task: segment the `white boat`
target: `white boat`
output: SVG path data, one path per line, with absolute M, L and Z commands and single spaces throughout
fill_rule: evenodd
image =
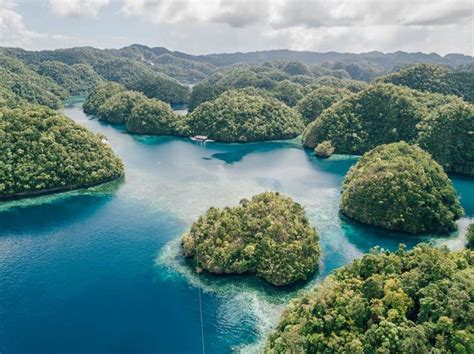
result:
M 193 137 L 190 137 L 191 140 L 201 142 L 214 142 L 214 140 L 210 139 L 206 136 L 201 135 L 197 135 Z

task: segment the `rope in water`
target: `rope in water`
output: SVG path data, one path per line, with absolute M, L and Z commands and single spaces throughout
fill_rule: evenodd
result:
M 198 285 L 199 303 L 200 319 L 201 333 L 202 353 L 205 354 L 205 349 L 204 330 L 203 320 L 202 301 L 202 294 L 201 287 L 200 274 L 200 270 L 199 268 L 197 272 L 198 276 Z

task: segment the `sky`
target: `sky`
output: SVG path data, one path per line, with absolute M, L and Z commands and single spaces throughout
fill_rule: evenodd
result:
M 384 52 L 404 51 L 446 54 L 453 53 L 474 54 L 474 0 L 456 0 L 236 0 L 0 0 L 0 46 L 11 46 L 34 50 L 84 46 L 92 46 L 100 48 L 118 48 L 137 43 L 154 47 L 158 46 L 193 54 L 199 54 L 276 49 L 305 50 L 323 52 L 331 51 L 360 53 L 376 50 Z

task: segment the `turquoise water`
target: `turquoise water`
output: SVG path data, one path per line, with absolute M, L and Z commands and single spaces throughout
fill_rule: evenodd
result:
M 410 246 L 432 237 L 413 237 L 389 233 L 345 220 L 338 212 L 338 199 L 344 174 L 356 160 L 349 157 L 337 157 L 321 161 L 299 147 L 298 141 L 249 144 L 199 144 L 186 139 L 163 137 L 137 137 L 126 134 L 121 127 L 108 125 L 85 116 L 76 104 L 64 110 L 68 116 L 93 131 L 105 134 L 126 165 L 126 177 L 122 180 L 87 190 L 0 204 L 0 352 L 5 354 L 34 353 L 198 353 L 202 351 L 197 278 L 183 262 L 179 252 L 179 237 L 198 215 L 210 207 L 236 204 L 239 199 L 267 190 L 276 190 L 289 195 L 305 206 L 310 219 L 319 232 L 324 252 L 319 271 L 305 287 L 309 287 L 332 271 L 377 245 L 394 250 L 401 241 Z M 254 352 L 267 331 L 274 325 L 286 301 L 300 289 L 275 289 L 254 278 L 203 276 L 200 281 L 202 285 L 203 328 L 206 353 L 225 353 L 233 351 Z M 453 178 L 468 216 L 474 216 L 474 180 Z M 436 241 L 456 248 L 464 246 L 462 231 Z M 461 230 L 468 224 L 469 218 L 460 220 Z

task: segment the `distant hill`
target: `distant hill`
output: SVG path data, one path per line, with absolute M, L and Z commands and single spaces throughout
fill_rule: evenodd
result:
M 406 65 L 417 63 L 427 63 L 445 65 L 455 68 L 462 66 L 467 67 L 474 64 L 474 57 L 461 54 L 450 54 L 443 56 L 433 53 L 408 53 L 400 51 L 392 53 L 384 53 L 375 51 L 362 54 L 330 52 L 323 53 L 307 51 L 279 50 L 272 50 L 242 53 L 228 53 L 201 55 L 193 55 L 160 47 L 150 47 L 139 44 L 134 44 L 120 49 L 98 49 L 90 47 L 80 47 L 54 50 L 36 51 L 28 51 L 16 48 L 0 48 L 0 53 L 20 60 L 29 65 L 38 65 L 45 61 L 59 61 L 70 65 L 75 64 L 87 64 L 95 68 L 104 62 L 119 58 L 123 58 L 144 63 L 156 71 L 176 79 L 182 83 L 191 84 L 197 83 L 219 68 L 239 64 L 261 64 L 269 61 L 292 62 L 300 62 L 310 66 L 324 66 L 333 69 L 342 69 L 347 71 L 353 79 L 369 81 L 375 77 Z
M 435 53 L 427 54 L 419 52 L 417 53 L 409 53 L 398 51 L 393 53 L 371 52 L 358 54 L 348 53 L 328 52 L 324 53 L 305 51 L 279 50 L 271 50 L 267 51 L 263 51 L 244 53 L 232 53 L 214 54 L 197 56 L 198 60 L 203 60 L 218 66 L 224 66 L 239 62 L 252 63 L 262 63 L 266 61 L 278 60 L 291 61 L 298 61 L 308 65 L 313 64 L 320 64 L 324 62 L 341 62 L 345 63 L 360 62 L 369 62 L 378 65 L 386 70 L 390 70 L 397 65 L 401 63 L 430 63 L 448 65 L 455 67 L 473 62 L 474 57 L 461 54 L 449 54 L 443 57 Z
M 121 54 L 133 51 L 140 52 L 154 62 L 159 60 L 156 58 L 165 54 L 186 60 L 204 62 L 217 66 L 228 66 L 237 63 L 259 64 L 268 61 L 297 61 L 308 65 L 315 64 L 320 64 L 326 62 L 340 62 L 344 63 L 363 62 L 372 63 L 388 71 L 400 64 L 405 63 L 431 63 L 445 65 L 456 67 L 474 62 L 474 57 L 466 55 L 453 53 L 444 56 L 434 53 L 427 54 L 419 52 L 415 53 L 410 53 L 399 51 L 392 53 L 384 53 L 376 51 L 358 54 L 352 53 L 300 51 L 288 50 L 272 50 L 241 53 L 242 52 L 199 55 L 192 55 L 176 51 L 171 51 L 162 47 L 149 48 L 147 46 L 136 44 L 118 50 Z

